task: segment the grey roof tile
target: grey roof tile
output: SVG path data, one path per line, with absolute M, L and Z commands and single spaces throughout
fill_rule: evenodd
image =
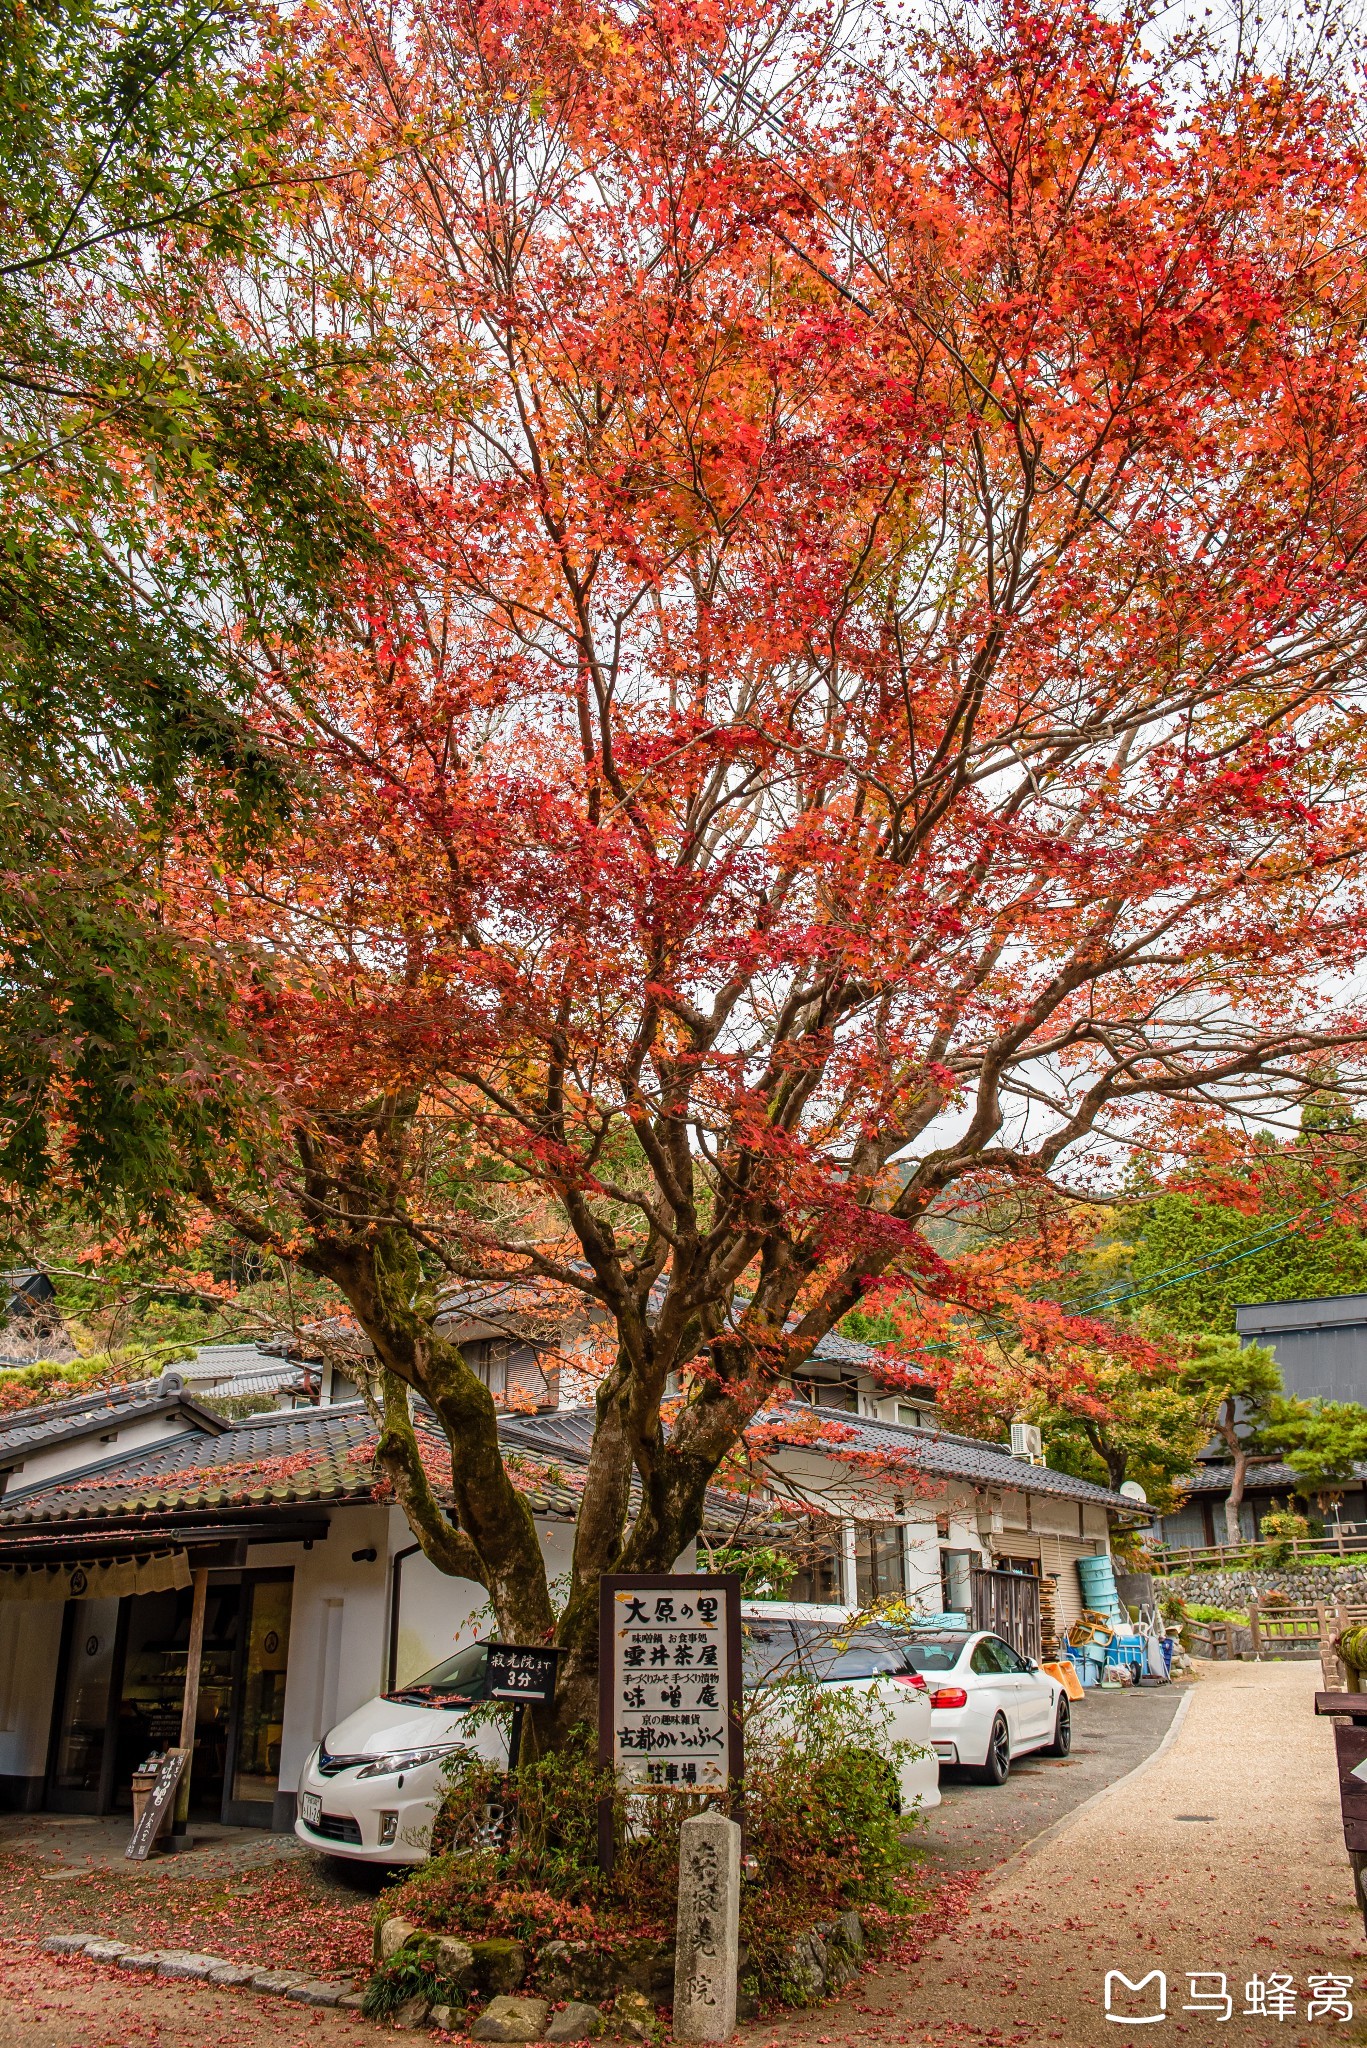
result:
M 220 1420 L 197 1407 L 178 1373 L 169 1372 L 157 1378 L 97 1389 L 10 1412 L 10 1418 L 0 1430 L 0 1461 L 11 1455 L 57 1444 L 92 1433 L 112 1422 L 121 1424 L 179 1406 L 207 1428 L 216 1431 L 223 1426 Z
M 1005 1447 L 928 1428 L 891 1423 L 840 1411 L 816 1409 L 806 1403 L 790 1402 L 771 1407 L 762 1418 L 768 1425 L 789 1416 L 795 1425 L 819 1417 L 825 1439 L 819 1447 L 838 1459 L 843 1447 L 861 1456 L 884 1451 L 891 1467 L 915 1468 L 935 1477 L 965 1480 L 985 1487 L 1073 1499 L 1132 1514 L 1139 1505 L 1088 1481 L 1014 1458 Z M 595 1416 L 590 1408 L 565 1409 L 534 1417 L 508 1417 L 500 1424 L 505 1439 L 586 1455 Z M 794 1436 L 794 1443 L 808 1441 L 805 1428 Z
M 1245 1491 L 1294 1490 L 1304 1483 L 1304 1475 L 1288 1464 L 1256 1462 L 1246 1468 Z M 1214 1461 L 1198 1466 L 1177 1483 L 1188 1493 L 1205 1494 L 1226 1494 L 1230 1490 L 1232 1469 L 1228 1463 Z M 1352 1468 L 1356 1481 L 1367 1481 L 1367 1464 L 1358 1463 Z

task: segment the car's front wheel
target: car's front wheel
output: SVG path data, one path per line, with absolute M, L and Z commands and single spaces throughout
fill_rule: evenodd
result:
M 989 1739 L 985 1762 L 980 1768 L 979 1775 L 984 1782 L 995 1785 L 1003 1784 L 1010 1773 L 1011 1757 L 1009 1733 L 1005 1718 L 999 1713 L 994 1719 Z
M 1071 1747 L 1071 1713 L 1068 1699 L 1065 1695 L 1058 1702 L 1053 1738 L 1044 1748 L 1044 1754 L 1059 1757 L 1068 1757 Z

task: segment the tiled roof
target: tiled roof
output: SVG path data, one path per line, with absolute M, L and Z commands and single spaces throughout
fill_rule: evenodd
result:
M 374 1486 L 368 1460 L 353 1461 L 348 1454 L 373 1435 L 373 1427 L 359 1402 L 347 1410 L 271 1411 L 226 1424 L 214 1417 L 215 1434 L 197 1428 L 29 1488 L 12 1488 L 0 1502 L 0 1529 L 159 1516 L 183 1512 L 370 1497 Z
M 1294 1490 L 1303 1484 L 1305 1475 L 1285 1463 L 1252 1462 L 1247 1466 L 1245 1481 L 1245 1491 Z M 1228 1463 L 1214 1462 L 1202 1464 L 1175 1484 L 1186 1493 L 1206 1494 L 1228 1494 L 1231 1485 L 1232 1467 Z M 1367 1481 L 1367 1465 L 1355 1464 L 1352 1470 L 1356 1481 Z
M 216 1433 L 223 1425 L 219 1419 L 198 1408 L 185 1391 L 182 1376 L 170 1371 L 158 1378 L 103 1388 L 14 1411 L 0 1430 L 0 1459 L 90 1434 L 114 1421 L 121 1424 L 171 1408 L 182 1407 L 201 1426 Z
M 265 1371 L 280 1373 L 291 1370 L 295 1377 L 301 1377 L 298 1365 L 287 1367 L 277 1352 L 272 1352 L 255 1343 L 200 1346 L 192 1360 L 186 1362 L 181 1369 L 187 1381 L 197 1387 L 211 1382 L 217 1385 L 243 1378 L 253 1378 Z
M 875 1419 L 841 1414 L 825 1418 L 853 1428 L 859 1449 L 882 1450 L 934 1476 L 964 1480 L 985 1488 L 1072 1499 L 1128 1513 L 1142 1512 L 1142 1505 L 1089 1481 L 1017 1458 L 1003 1446 L 938 1430 L 891 1423 Z
M 254 1343 L 225 1345 L 202 1346 L 183 1369 L 198 1396 L 208 1399 L 304 1390 L 309 1378 L 302 1364 L 266 1350 Z
M 0 1536 L 12 1542 L 25 1536 L 135 1522 L 140 1529 L 197 1516 L 362 1503 L 377 1498 L 370 1454 L 375 1429 L 362 1402 L 327 1407 L 269 1411 L 225 1424 L 213 1417 L 217 1434 L 194 1429 L 39 1484 L 13 1488 L 0 1501 Z M 512 1483 L 538 1517 L 571 1521 L 577 1512 L 586 1473 L 587 1441 L 531 1441 L 510 1426 L 524 1418 L 502 1417 L 500 1423 Z M 420 1406 L 414 1414 L 419 1436 L 430 1453 L 429 1471 L 439 1497 L 446 1496 L 447 1446 L 434 1421 Z M 715 1491 L 708 1498 L 707 1527 L 724 1532 L 747 1514 L 747 1505 Z
M 306 1383 L 297 1368 L 283 1364 L 271 1369 L 267 1367 L 253 1374 L 235 1374 L 213 1384 L 204 1384 L 196 1389 L 197 1397 L 205 1402 L 239 1397 L 302 1391 Z
M 1128 1513 L 1139 1511 L 1138 1504 L 1086 1480 L 1017 1459 L 1001 1446 L 932 1429 L 885 1422 L 841 1411 L 815 1409 L 806 1403 L 788 1402 L 769 1409 L 760 1420 L 768 1429 L 776 1426 L 781 1437 L 785 1423 L 793 1424 L 792 1444 L 812 1448 L 811 1428 L 815 1420 L 826 1438 L 814 1446 L 834 1457 L 852 1456 L 867 1464 L 870 1458 L 886 1457 L 890 1468 L 913 1468 L 935 1477 L 962 1480 L 981 1487 L 1073 1499 Z M 546 1453 L 585 1455 L 593 1432 L 594 1411 L 585 1408 L 564 1409 L 536 1417 L 510 1417 L 500 1426 L 505 1439 L 534 1445 Z
M 194 1513 L 364 1502 L 376 1497 L 370 1454 L 375 1429 L 361 1402 L 325 1408 L 266 1412 L 223 1426 L 213 1435 L 196 1430 L 26 1489 L 12 1489 L 0 1502 L 0 1531 L 97 1524 L 130 1518 L 148 1522 Z M 572 1484 L 551 1482 L 542 1475 L 539 1461 L 529 1455 L 513 1480 L 536 1513 L 549 1517 L 571 1517 L 577 1504 Z M 438 1489 L 442 1445 L 431 1432 Z

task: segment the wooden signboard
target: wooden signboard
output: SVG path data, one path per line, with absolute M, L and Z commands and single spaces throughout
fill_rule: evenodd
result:
M 551 1703 L 554 1699 L 560 1649 L 552 1646 L 519 1646 L 491 1642 L 487 1644 L 487 1689 L 489 1698 L 515 1703 L 509 1750 L 509 1771 L 517 1770 L 524 1732 L 524 1717 L 530 1705 Z
M 174 1805 L 176 1794 L 190 1758 L 190 1750 L 178 1747 L 167 1750 L 159 1766 L 145 1805 L 125 1852 L 126 1858 L 145 1861 Z
M 736 1574 L 607 1575 L 601 1580 L 599 1759 L 631 1791 L 667 1793 L 725 1792 L 737 1804 L 743 1775 L 740 1580 Z M 610 1864 L 612 1852 L 610 1813 L 600 1813 L 600 1859 Z
M 1360 1722 L 1345 1726 L 1340 1721 L 1334 1729 L 1345 1845 L 1351 1851 L 1367 1852 L 1367 1726 Z
M 1363 1915 L 1367 1928 L 1367 1693 L 1320 1692 L 1315 1695 L 1315 1714 L 1333 1717 L 1344 1838 Z

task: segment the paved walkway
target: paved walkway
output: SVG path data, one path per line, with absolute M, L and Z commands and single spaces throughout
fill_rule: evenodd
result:
M 1073 1741 L 1070 1755 L 1064 1760 L 1030 1753 L 1014 1763 L 1005 1788 L 974 1783 L 967 1774 L 946 1769 L 941 1776 L 942 1802 L 915 1832 L 914 1840 L 925 1851 L 930 1872 L 993 1870 L 1020 1847 L 1150 1756 L 1165 1736 L 1189 1688 L 1186 1683 L 1159 1688 L 1091 1689 L 1073 1708 Z
M 43 1880 L 56 1883 L 97 1870 L 110 1870 L 133 1882 L 142 1877 L 159 1884 L 168 1877 L 195 1880 L 307 1859 L 310 1852 L 295 1836 L 197 1821 L 189 1825 L 180 1854 L 158 1854 L 143 1862 L 130 1862 L 125 1855 L 132 1826 L 129 1816 L 103 1817 L 0 1814 L 0 1856 L 20 1856 L 30 1860 Z
M 1022 2048 L 1056 2040 L 1074 2048 L 1161 2041 L 1312 2048 L 1320 2042 L 1367 2042 L 1367 1949 L 1342 1839 L 1331 1727 L 1311 1714 L 1319 1668 L 1306 1663 L 1206 1665 L 1168 1748 L 1083 1808 L 979 1888 L 964 1916 L 908 1971 L 867 1978 L 854 2001 L 745 2031 L 750 2043 L 886 2043 L 918 2048 Z M 1102 1991 L 1107 1970 L 1120 1970 L 1134 1983 L 1156 1969 L 1166 1976 L 1168 2018 L 1140 2030 L 1105 2020 Z M 1322 2013 L 1307 2022 L 1307 1979 L 1313 1975 L 1355 1977 L 1353 2022 Z M 1204 2010 L 1182 2011 L 1197 1996 L 1219 1992 L 1213 1976 L 1191 1988 L 1186 1972 L 1223 1973 L 1234 2008 L 1226 2022 L 1214 1997 Z M 1247 1985 L 1272 1986 L 1269 2010 L 1249 2014 Z M 1295 2011 L 1282 2018 L 1274 1976 L 1291 1979 Z M 1141 2000 L 1116 2005 L 1133 2018 L 1155 2011 L 1153 1982 Z

